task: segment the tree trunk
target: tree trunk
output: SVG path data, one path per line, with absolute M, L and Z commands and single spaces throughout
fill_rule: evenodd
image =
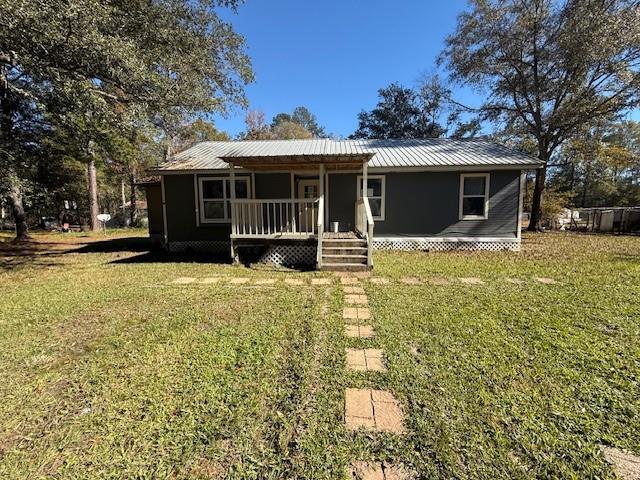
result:
M 10 201 L 15 225 L 16 237 L 15 241 L 23 241 L 28 239 L 28 229 L 25 212 L 23 205 L 22 193 L 19 184 L 15 181 L 11 181 L 8 197 Z
M 130 177 L 130 227 L 136 227 L 138 222 L 137 211 L 137 203 L 135 181 L 135 174 L 131 174 Z
M 97 184 L 97 178 L 95 160 L 91 153 L 89 159 L 87 166 L 88 191 L 89 211 L 89 224 L 91 231 L 99 231 L 99 226 L 97 217 L 98 213 Z
M 533 194 L 532 197 L 532 202 L 530 222 L 527 229 L 529 231 L 538 231 L 540 227 L 541 214 L 542 196 L 545 184 L 547 167 L 546 164 L 541 168 L 536 171 L 536 175 Z

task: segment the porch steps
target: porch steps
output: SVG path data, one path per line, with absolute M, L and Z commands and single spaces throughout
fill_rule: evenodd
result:
M 366 240 L 358 238 L 328 238 L 324 237 L 322 247 L 322 270 L 345 271 L 354 271 L 367 270 L 367 244 Z

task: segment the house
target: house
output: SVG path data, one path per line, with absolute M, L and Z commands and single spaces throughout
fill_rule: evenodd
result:
M 150 232 L 171 251 L 199 250 L 228 252 L 234 260 L 250 257 L 254 261 L 266 261 L 285 264 L 308 263 L 327 269 L 351 269 L 372 267 L 372 249 L 434 250 L 467 249 L 500 250 L 518 250 L 520 245 L 519 219 L 522 210 L 524 171 L 540 167 L 540 160 L 486 140 L 420 139 L 384 140 L 314 140 L 291 140 L 202 142 L 178 154 L 150 172 L 161 177 L 161 184 L 147 188 Z

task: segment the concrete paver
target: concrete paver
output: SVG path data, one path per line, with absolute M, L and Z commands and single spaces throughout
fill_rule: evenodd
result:
M 293 286 L 300 286 L 304 285 L 304 281 L 302 279 L 292 278 L 286 278 L 285 281 L 286 284 Z
M 345 286 L 344 285 L 343 290 L 345 294 L 354 294 L 363 295 L 366 293 L 365 292 L 364 288 L 356 286 Z
M 229 281 L 230 284 L 244 284 L 249 282 L 249 278 L 243 277 L 231 277 Z
M 557 283 L 554 279 L 546 277 L 534 277 L 535 280 L 540 283 L 549 285 Z
M 345 352 L 346 354 L 347 369 L 355 371 L 374 371 L 379 372 L 386 371 L 383 358 L 384 354 L 382 349 L 363 349 L 347 348 Z
M 394 433 L 404 433 L 405 429 L 403 421 L 403 414 L 399 403 L 391 393 L 385 391 L 370 389 L 363 389 L 347 388 L 345 396 L 345 420 L 347 428 L 351 430 L 355 430 L 361 427 L 372 430 Z
M 206 277 L 199 280 L 198 283 L 203 284 L 214 284 L 220 281 L 222 279 L 219 277 Z
M 345 335 L 349 338 L 373 338 L 375 334 L 372 325 L 345 324 Z
M 479 278 L 475 277 L 462 277 L 458 279 L 461 283 L 469 285 L 483 285 L 485 282 Z
M 401 282 L 407 285 L 418 285 L 421 283 L 420 279 L 419 279 L 415 277 L 403 277 L 402 279 L 401 277 Z
M 416 478 L 414 473 L 402 467 L 397 467 L 386 463 L 357 461 L 352 463 L 349 478 L 353 480 L 412 480 Z
M 353 320 L 370 320 L 371 316 L 369 308 L 359 307 L 344 307 L 343 312 L 343 318 Z
M 612 464 L 617 475 L 622 480 L 640 480 L 640 456 L 631 453 L 625 450 L 603 446 L 601 448 L 603 454 L 608 463 Z
M 379 285 L 385 285 L 390 283 L 390 281 L 388 278 L 384 277 L 371 277 L 369 280 L 371 283 Z
M 355 277 L 344 277 L 344 276 L 340 278 L 342 285 L 356 285 L 360 283 L 359 279 Z
M 314 285 L 327 285 L 331 284 L 331 280 L 327 278 L 315 278 L 311 279 L 311 284 Z
M 178 284 L 188 284 L 192 283 L 196 281 L 196 279 L 192 277 L 179 277 L 174 280 L 173 283 Z
M 361 295 L 347 294 L 345 297 L 345 303 L 349 304 L 353 304 L 366 305 L 368 302 L 366 295 Z

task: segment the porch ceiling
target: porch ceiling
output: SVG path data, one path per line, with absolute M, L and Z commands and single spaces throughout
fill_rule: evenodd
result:
M 222 156 L 219 158 L 228 163 L 232 163 L 237 166 L 252 170 L 307 170 L 317 170 L 321 164 L 328 170 L 358 169 L 361 168 L 363 163 L 369 161 L 376 153 L 357 153 L 359 154 L 309 155 L 289 155 L 267 156 Z

